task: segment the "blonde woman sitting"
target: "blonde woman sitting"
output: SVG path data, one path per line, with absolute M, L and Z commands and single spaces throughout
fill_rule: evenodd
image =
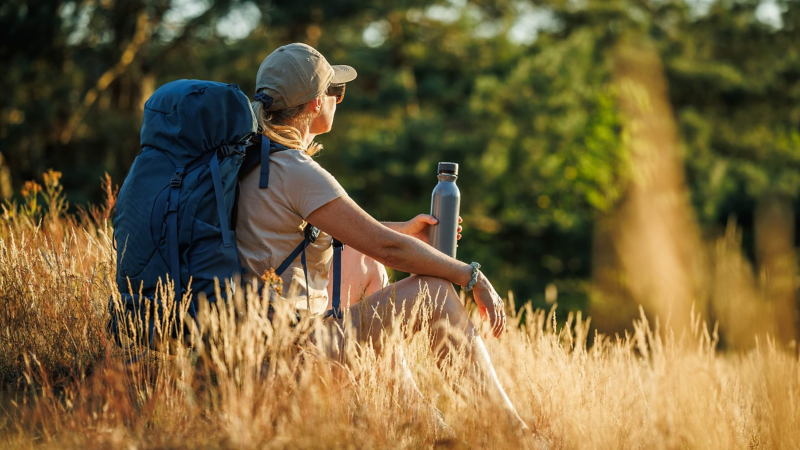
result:
M 342 329 L 351 329 L 359 343 L 380 347 L 382 334 L 400 331 L 409 334 L 434 327 L 422 327 L 421 318 L 413 318 L 412 311 L 419 302 L 427 302 L 433 323 L 444 321 L 453 330 L 462 330 L 468 339 L 468 352 L 486 385 L 488 398 L 504 409 L 520 428 L 527 428 L 501 386 L 477 327 L 472 323 L 454 288 L 454 283 L 472 291 L 483 316 L 490 321 L 494 336 L 500 336 L 506 324 L 503 302 L 477 264 L 468 264 L 444 255 L 425 243 L 428 226 L 436 222 L 432 216 L 422 215 L 403 223 L 381 223 L 374 219 L 353 201 L 333 176 L 311 158 L 321 147 L 313 138 L 331 130 L 337 105 L 343 101 L 346 83 L 356 79 L 356 71 L 348 66 L 331 66 L 321 54 L 307 44 L 290 44 L 277 49 L 263 61 L 257 74 L 257 93 L 253 109 L 263 134 L 261 138 L 287 148 L 280 151 L 271 150 L 267 160 L 262 157 L 261 168 L 255 167 L 241 176 L 236 231 L 241 263 L 247 270 L 246 281 L 278 266 L 307 239 L 304 231 L 309 222 L 322 231 L 305 249 L 306 274 L 300 257 L 288 262 L 282 276 L 286 296 L 295 309 L 325 317 L 323 324 L 335 335 Z M 349 304 L 341 310 L 331 309 L 333 238 L 346 244 L 342 260 L 341 293 Z M 384 266 L 415 275 L 389 285 Z M 433 349 L 445 348 L 444 341 L 453 337 L 444 333 L 431 333 L 430 339 Z M 328 349 L 331 355 L 339 354 L 346 339 L 333 339 L 337 348 Z M 405 377 L 420 396 L 408 371 Z M 420 295 L 426 285 L 432 295 Z M 263 181 L 265 169 L 269 183 Z

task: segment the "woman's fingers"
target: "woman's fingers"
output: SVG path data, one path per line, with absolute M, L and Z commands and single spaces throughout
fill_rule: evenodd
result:
M 502 303 L 500 303 L 488 308 L 481 307 L 480 310 L 482 319 L 489 322 L 492 331 L 492 335 L 497 338 L 501 337 L 506 325 L 506 319 Z
M 420 214 L 414 219 L 428 224 L 429 224 L 433 225 L 439 222 L 437 219 L 431 215 L 425 214 Z
M 502 299 L 497 293 L 483 274 L 479 271 L 479 281 L 475 286 L 473 292 L 473 296 L 479 307 L 482 320 L 486 321 L 488 319 L 492 332 L 495 337 L 500 337 L 505 328 L 506 323 L 504 303 Z
M 496 317 L 496 321 L 494 325 L 494 336 L 498 338 L 501 336 L 506 324 L 505 309 L 503 300 L 499 296 L 492 288 L 493 305 L 493 309 L 495 313 Z
M 495 338 L 499 338 L 501 336 L 503 331 L 505 327 L 505 314 L 502 308 L 502 304 L 495 307 L 495 311 L 497 320 L 494 329 L 493 328 Z
M 480 314 L 482 321 L 490 323 L 491 332 L 484 334 L 483 337 L 484 339 L 488 339 L 490 334 L 491 333 L 491 336 L 498 337 L 498 329 L 501 318 L 500 316 L 493 307 L 487 308 L 480 306 L 479 308 Z

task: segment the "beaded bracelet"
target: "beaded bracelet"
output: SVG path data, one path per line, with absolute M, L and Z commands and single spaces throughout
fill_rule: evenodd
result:
M 481 266 L 478 262 L 473 262 L 470 264 L 473 268 L 472 278 L 468 285 L 464 287 L 465 292 L 466 291 L 471 291 L 476 283 L 477 282 L 478 274 L 479 270 Z

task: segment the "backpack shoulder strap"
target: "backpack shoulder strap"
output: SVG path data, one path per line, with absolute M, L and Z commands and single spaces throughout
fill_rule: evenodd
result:
M 280 277 L 290 265 L 300 256 L 301 264 L 304 274 L 306 285 L 307 301 L 310 301 L 310 289 L 308 283 L 308 271 L 306 257 L 306 249 L 308 245 L 315 242 L 319 235 L 320 230 L 309 223 L 304 230 L 305 239 L 285 259 L 274 272 Z M 341 290 L 341 261 L 344 244 L 336 238 L 332 238 L 334 251 L 333 262 L 333 278 L 332 309 L 328 310 L 323 317 L 323 320 L 331 315 L 340 320 L 343 316 L 343 311 L 340 304 Z
M 269 155 L 281 151 L 288 150 L 288 148 L 280 144 L 273 142 L 267 137 L 263 135 L 259 135 L 251 140 L 251 143 L 246 148 L 244 160 L 240 169 L 240 177 L 242 177 L 260 164 L 260 170 L 259 187 L 263 189 L 268 188 L 269 178 Z M 261 164 L 265 159 L 268 164 Z
M 341 277 L 342 263 L 341 261 L 344 244 L 336 238 L 333 238 L 334 255 L 333 258 L 333 278 L 332 301 L 332 309 L 327 312 L 325 316 L 331 315 L 340 320 L 343 316 L 343 311 L 340 304 L 341 290 Z
M 296 260 L 298 256 L 304 255 L 306 247 L 310 244 L 315 242 L 319 235 L 320 230 L 311 224 L 307 224 L 304 230 L 304 239 L 284 260 L 275 271 L 278 276 L 281 276 L 290 265 Z M 307 271 L 304 257 L 300 259 L 305 273 L 306 269 Z
M 244 159 L 239 170 L 239 178 L 240 180 L 248 173 L 257 166 L 261 166 L 261 172 L 259 182 L 259 188 L 267 188 L 269 180 L 269 162 L 266 164 L 261 164 L 262 160 L 270 161 L 267 155 L 281 151 L 288 150 L 288 148 L 280 144 L 272 142 L 269 138 L 260 133 L 251 139 L 249 144 L 246 146 Z M 240 190 L 238 182 L 236 187 L 233 211 L 232 212 L 232 228 L 236 229 L 238 213 L 238 202 Z

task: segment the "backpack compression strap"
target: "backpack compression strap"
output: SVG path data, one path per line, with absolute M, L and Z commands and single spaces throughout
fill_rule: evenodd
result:
M 180 268 L 178 244 L 178 210 L 180 190 L 186 166 L 177 166 L 173 175 L 170 181 L 170 190 L 167 213 L 168 217 L 167 224 L 170 242 L 169 251 L 169 258 L 170 277 L 174 284 L 174 301 L 178 303 L 182 300 L 182 293 L 180 277 Z M 148 326 L 149 340 L 148 345 L 142 353 L 125 361 L 126 365 L 134 364 L 147 354 L 149 349 L 153 346 L 155 326 L 155 317 L 150 317 Z M 160 315 L 161 301 L 159 300 L 157 305 L 154 305 L 154 315 Z M 115 331 L 118 332 L 116 318 L 114 316 L 114 323 Z
M 170 242 L 169 250 L 170 270 L 170 276 L 174 284 L 175 296 L 173 301 L 180 302 L 181 298 L 181 284 L 179 254 L 178 243 L 178 215 L 179 197 L 185 166 L 177 166 L 170 182 L 170 190 L 167 213 L 169 217 L 167 221 L 167 225 Z
M 225 209 L 224 195 L 219 162 L 221 153 L 223 157 L 243 153 L 244 149 L 238 146 L 227 146 L 212 150 L 206 153 L 187 166 L 177 166 L 170 182 L 170 193 L 168 203 L 168 216 L 167 225 L 169 236 L 169 261 L 170 277 L 175 285 L 175 300 L 177 308 L 182 298 L 183 291 L 181 287 L 180 258 L 178 235 L 178 219 L 179 199 L 182 182 L 184 175 L 208 163 L 211 175 L 221 233 L 224 247 L 229 247 L 233 245 L 230 234 L 230 226 Z M 188 313 L 197 323 L 197 310 L 195 302 L 190 302 Z M 181 327 L 177 323 L 175 327 Z
M 229 248 L 232 246 L 227 215 L 225 211 L 224 194 L 221 179 L 221 175 L 217 151 L 214 151 L 209 167 L 211 174 L 213 186 L 215 193 L 216 203 L 223 243 L 224 247 Z

